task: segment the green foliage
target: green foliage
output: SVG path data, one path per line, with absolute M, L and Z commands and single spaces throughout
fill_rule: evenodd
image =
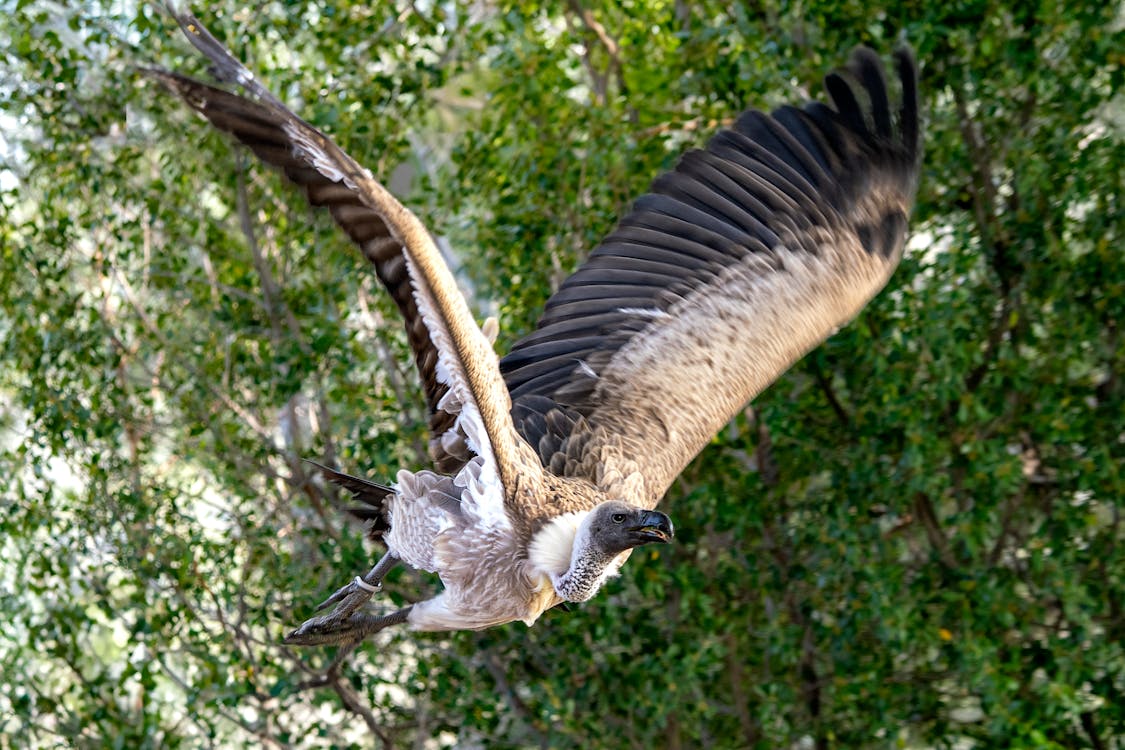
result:
M 0 746 L 342 746 L 483 743 L 490 747 L 1122 747 L 1125 742 L 1125 557 L 1119 498 L 1125 496 L 1125 242 L 1125 102 L 1121 100 L 1125 18 L 1112 3 L 840 3 L 590 2 L 208 6 L 203 18 L 269 85 L 396 187 L 450 244 L 478 308 L 501 313 L 503 346 L 530 328 L 543 301 L 657 173 L 747 105 L 772 106 L 817 92 L 816 79 L 861 41 L 886 51 L 902 36 L 919 52 L 928 117 L 925 166 L 911 252 L 884 295 L 731 423 L 668 493 L 678 544 L 638 554 L 602 596 L 572 612 L 552 611 L 539 624 L 444 636 L 386 633 L 340 665 L 322 651 L 289 651 L 277 639 L 372 556 L 340 511 L 347 503 L 310 478 L 299 457 L 335 458 L 380 480 L 424 463 L 421 402 L 392 306 L 348 244 L 288 188 L 136 72 L 153 64 L 206 76 L 205 66 L 154 7 L 96 1 L 73 5 L 7 0 L 0 7 L 0 462 L 0 613 Z M 401 572 L 386 594 L 396 603 L 434 588 L 434 580 Z

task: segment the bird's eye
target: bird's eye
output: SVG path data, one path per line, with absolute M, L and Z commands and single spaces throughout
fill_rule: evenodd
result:
M 621 524 L 625 521 L 626 515 L 623 513 L 614 513 L 611 517 L 612 521 L 617 524 Z

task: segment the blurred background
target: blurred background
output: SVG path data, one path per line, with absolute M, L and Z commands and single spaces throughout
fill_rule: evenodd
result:
M 677 543 L 640 552 L 593 602 L 479 634 L 385 632 L 342 662 L 331 649 L 288 649 L 278 639 L 377 555 L 342 511 L 349 500 L 308 473 L 305 456 L 388 482 L 399 467 L 425 467 L 423 403 L 394 308 L 356 251 L 290 188 L 137 71 L 152 64 L 207 78 L 206 65 L 157 6 L 126 1 L 0 1 L 0 747 L 845 748 L 1125 748 L 1125 534 L 1121 517 L 1125 483 L 1125 95 L 1125 5 L 1113 2 L 714 2 L 707 0 L 216 2 L 193 8 L 206 25 L 303 116 L 335 137 L 430 223 L 480 316 L 500 316 L 500 351 L 532 326 L 543 301 L 654 178 L 749 105 L 765 109 L 821 96 L 820 78 L 860 42 L 886 53 L 904 39 L 918 52 L 927 122 L 925 161 L 908 254 L 887 289 L 857 320 L 804 360 L 730 424 L 667 494 Z M 400 570 L 373 607 L 429 596 L 437 580 Z

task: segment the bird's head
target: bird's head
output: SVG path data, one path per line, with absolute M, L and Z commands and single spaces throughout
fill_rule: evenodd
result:
M 647 543 L 669 543 L 674 535 L 673 525 L 669 517 L 663 513 L 636 507 L 621 501 L 606 501 L 595 507 L 586 520 L 589 543 L 605 553 L 613 555 Z

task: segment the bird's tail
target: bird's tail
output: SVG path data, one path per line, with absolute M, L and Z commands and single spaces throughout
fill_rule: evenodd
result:
M 379 541 L 390 528 L 390 521 L 387 506 L 387 500 L 396 493 L 393 488 L 361 478 L 342 473 L 314 461 L 305 459 L 306 462 L 316 467 L 327 480 L 348 490 L 363 505 L 346 509 L 349 514 L 359 519 L 369 522 L 368 535 L 371 539 Z

